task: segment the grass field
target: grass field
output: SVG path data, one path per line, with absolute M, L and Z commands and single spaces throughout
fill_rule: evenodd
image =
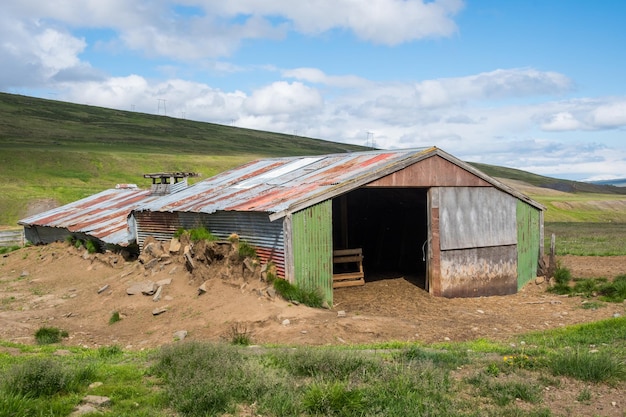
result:
M 16 221 L 25 216 L 30 202 L 48 198 L 59 204 L 68 203 L 122 183 L 134 183 L 142 187 L 148 187 L 150 183 L 142 177 L 144 173 L 168 171 L 200 172 L 203 179 L 256 158 L 335 153 L 364 150 L 365 147 L 295 136 L 179 119 L 169 117 L 109 109 L 0 93 L 0 179 L 3 184 L 3 191 L 0 195 L 0 225 L 16 226 Z
M 13 354 L 0 353 L 0 416 L 67 416 L 86 394 L 109 397 L 111 403 L 100 409 L 104 416 L 216 416 L 220 415 L 309 416 L 496 416 L 547 417 L 568 414 L 599 401 L 607 402 L 606 391 L 624 389 L 626 381 L 626 318 L 615 319 L 524 335 L 507 343 L 495 343 L 484 340 L 426 346 L 417 344 L 401 343 L 343 348 L 320 348 L 248 347 L 224 343 L 178 342 L 153 351 L 133 352 L 114 346 L 104 346 L 98 349 L 68 348 L 69 354 L 56 356 L 57 345 L 28 346 L 0 343 L 0 352 L 13 350 Z M 549 402 L 548 392 L 570 399 L 566 411 Z

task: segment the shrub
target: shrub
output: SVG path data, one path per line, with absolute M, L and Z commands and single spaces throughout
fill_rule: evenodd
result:
M 62 338 L 68 337 L 68 333 L 66 331 L 53 327 L 41 327 L 36 331 L 35 336 L 37 343 L 41 345 L 59 343 Z
M 598 294 L 600 294 L 603 301 L 616 302 L 623 302 L 626 298 L 626 274 L 616 276 L 613 282 L 602 284 L 598 289 Z
M 95 377 L 96 372 L 93 366 L 68 366 L 58 361 L 45 358 L 35 358 L 15 365 L 9 369 L 5 376 L 3 391 L 11 395 L 35 398 L 55 395 L 61 393 L 77 392 L 83 387 L 89 384 Z
M 213 241 L 217 240 L 217 237 L 216 237 L 209 231 L 204 227 L 199 227 L 189 230 L 189 232 L 190 240 L 193 242 L 197 242 L 203 240 L 209 241 Z
M 111 316 L 109 320 L 109 325 L 111 325 L 121 320 L 121 319 L 120 315 L 118 311 L 114 311 Z
M 626 364 L 623 358 L 618 357 L 607 352 L 601 352 L 591 353 L 586 350 L 578 349 L 573 352 L 566 352 L 553 356 L 548 363 L 548 367 L 555 376 L 569 376 L 583 381 L 592 382 L 612 382 L 626 379 Z
M 366 407 L 364 397 L 361 391 L 357 389 L 349 390 L 344 383 L 337 382 L 330 383 L 314 383 L 310 385 L 304 393 L 303 404 L 305 410 L 314 415 L 335 416 L 333 415 L 345 416 L 358 415 L 362 414 Z
M 319 291 L 313 290 L 305 290 L 294 285 L 283 279 L 273 279 L 273 285 L 277 292 L 287 301 L 295 301 L 311 307 L 320 308 L 323 306 L 323 298 Z
M 89 252 L 87 253 L 93 254 L 99 252 L 99 248 L 98 244 L 94 241 L 90 240 L 86 240 L 84 244 L 86 249 Z
M 251 258 L 256 258 L 257 256 L 256 249 L 248 243 L 245 241 L 240 241 L 239 243 L 238 250 L 238 254 L 241 260 L 248 257 Z
M 230 333 L 230 340 L 231 344 L 235 345 L 246 346 L 250 345 L 252 342 L 251 337 L 246 325 L 242 323 L 237 322 L 231 326 Z
M 562 285 L 568 285 L 572 278 L 571 276 L 571 272 L 566 268 L 559 265 L 556 269 L 553 276 L 557 285 L 559 284 Z

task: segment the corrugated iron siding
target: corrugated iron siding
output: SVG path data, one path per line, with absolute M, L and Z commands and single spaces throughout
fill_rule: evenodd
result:
M 332 280 L 332 200 L 327 200 L 293 214 L 292 219 L 292 234 L 293 266 L 294 281 L 299 287 L 311 290 L 317 289 L 321 291 L 328 304 L 332 306 L 333 295 Z
M 517 246 L 518 260 L 518 270 L 517 283 L 518 289 L 522 288 L 528 282 L 536 277 L 539 258 L 541 237 L 540 239 L 540 211 L 521 201 L 517 201 L 517 226 L 518 242 Z
M 517 244 L 517 229 L 516 215 L 517 199 L 493 187 L 486 188 L 478 187 L 441 187 L 440 192 L 440 237 L 442 250 Z

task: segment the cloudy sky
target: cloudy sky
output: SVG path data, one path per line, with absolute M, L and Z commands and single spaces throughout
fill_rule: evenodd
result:
M 0 7 L 0 91 L 12 93 L 325 139 L 388 149 L 437 146 L 461 159 L 522 169 L 544 175 L 578 180 L 626 178 L 626 2 L 615 0 L 430 0 L 7 0 Z

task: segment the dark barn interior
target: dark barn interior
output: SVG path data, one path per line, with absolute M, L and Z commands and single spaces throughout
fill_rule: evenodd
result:
M 401 276 L 420 287 L 425 289 L 426 265 L 426 243 L 428 232 L 427 209 L 427 188 L 360 188 L 333 200 L 333 249 L 363 248 L 363 265 L 366 282 L 381 279 Z M 350 266 L 336 265 L 336 268 L 345 268 Z

